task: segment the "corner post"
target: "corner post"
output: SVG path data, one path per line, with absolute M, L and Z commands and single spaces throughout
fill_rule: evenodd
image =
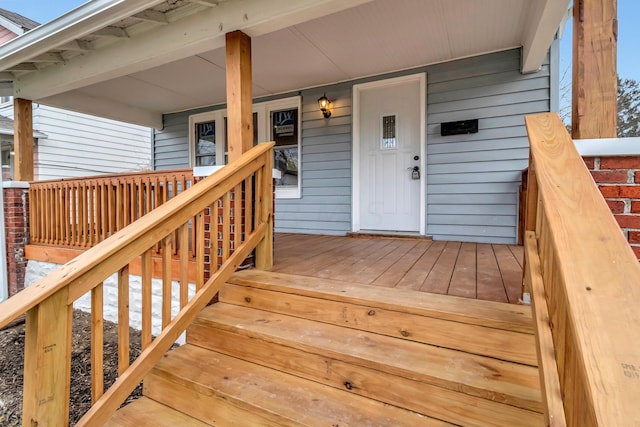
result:
M 238 158 L 253 146 L 253 127 L 252 92 L 251 37 L 240 31 L 235 31 L 226 34 L 226 76 L 227 98 L 227 136 L 228 160 L 230 162 Z
M 618 30 L 617 11 L 617 0 L 575 0 L 573 10 L 573 30 L 572 129 L 572 139 L 599 138 L 611 138 L 617 136 L 617 34 Z
M 14 132 L 15 174 L 14 179 L 17 181 L 31 182 L 34 178 L 33 132 L 32 101 L 23 99 L 17 98 L 14 101 Z

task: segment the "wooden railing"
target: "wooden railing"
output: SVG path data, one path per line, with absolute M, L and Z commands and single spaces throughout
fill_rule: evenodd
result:
M 640 317 L 637 310 L 640 299 L 640 266 L 557 114 L 528 115 L 526 122 L 531 146 L 526 213 L 525 258 L 525 288 L 531 292 L 536 322 L 539 363 L 544 397 L 547 404 L 547 426 L 640 426 Z
M 192 169 L 177 169 L 179 170 L 154 171 L 41 181 L 31 183 L 29 192 L 30 216 L 30 244 L 47 245 L 66 248 L 86 249 L 104 240 L 192 186 L 194 182 Z
M 77 257 L 46 277 L 35 283 L 0 305 L 0 329 L 21 314 L 26 313 L 23 425 L 54 426 L 67 425 L 69 408 L 72 313 L 73 302 L 90 291 L 92 304 L 91 373 L 93 406 L 76 425 L 83 426 L 103 425 L 113 413 L 192 321 L 197 314 L 213 297 L 238 266 L 255 247 L 257 268 L 269 268 L 272 264 L 272 143 L 263 143 L 253 148 L 238 159 Z M 217 206 L 220 200 L 223 206 L 222 247 L 210 247 L 212 253 L 220 249 L 224 261 L 205 283 L 202 268 L 197 273 L 194 298 L 188 300 L 187 278 L 183 275 L 179 288 L 180 312 L 172 318 L 171 247 L 180 242 L 180 260 L 185 264 L 189 255 L 186 243 L 195 220 L 195 244 L 199 267 L 203 265 L 205 249 L 204 211 Z M 104 393 L 103 381 L 103 281 L 116 272 L 118 279 L 118 341 L 119 379 Z M 143 352 L 129 366 L 129 264 L 140 256 L 142 260 L 141 296 Z M 162 332 L 153 340 L 151 334 L 152 290 L 151 254 L 159 243 L 164 249 L 162 260 Z M 233 198 L 236 207 L 244 206 L 244 220 L 237 213 L 232 216 L 230 206 Z M 231 233 L 232 221 L 236 232 L 232 242 Z

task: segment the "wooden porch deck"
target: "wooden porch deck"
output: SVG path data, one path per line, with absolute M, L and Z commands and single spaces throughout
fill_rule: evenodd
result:
M 407 239 L 381 238 L 361 238 L 315 235 L 275 233 L 275 259 L 273 271 L 322 278 L 328 278 L 362 284 L 418 290 L 419 291 L 501 302 L 517 303 L 521 294 L 523 257 L 523 247 L 512 245 L 484 244 Z

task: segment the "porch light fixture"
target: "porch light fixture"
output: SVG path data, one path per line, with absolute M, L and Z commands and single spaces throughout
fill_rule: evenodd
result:
M 318 99 L 318 103 L 321 111 L 322 111 L 324 118 L 329 118 L 331 115 L 331 102 L 326 96 L 324 93 L 322 97 Z

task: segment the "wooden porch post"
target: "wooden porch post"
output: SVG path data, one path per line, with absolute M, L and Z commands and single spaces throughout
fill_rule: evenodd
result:
M 34 180 L 33 136 L 32 101 L 23 99 L 17 98 L 14 101 L 14 147 L 15 159 L 14 179 L 17 181 L 23 181 L 27 182 Z
M 226 34 L 226 75 L 227 97 L 227 133 L 228 159 L 230 163 L 253 146 L 252 82 L 251 55 L 251 38 L 241 31 L 235 31 Z
M 574 0 L 573 36 L 572 137 L 575 139 L 616 137 L 617 105 L 617 0 Z

